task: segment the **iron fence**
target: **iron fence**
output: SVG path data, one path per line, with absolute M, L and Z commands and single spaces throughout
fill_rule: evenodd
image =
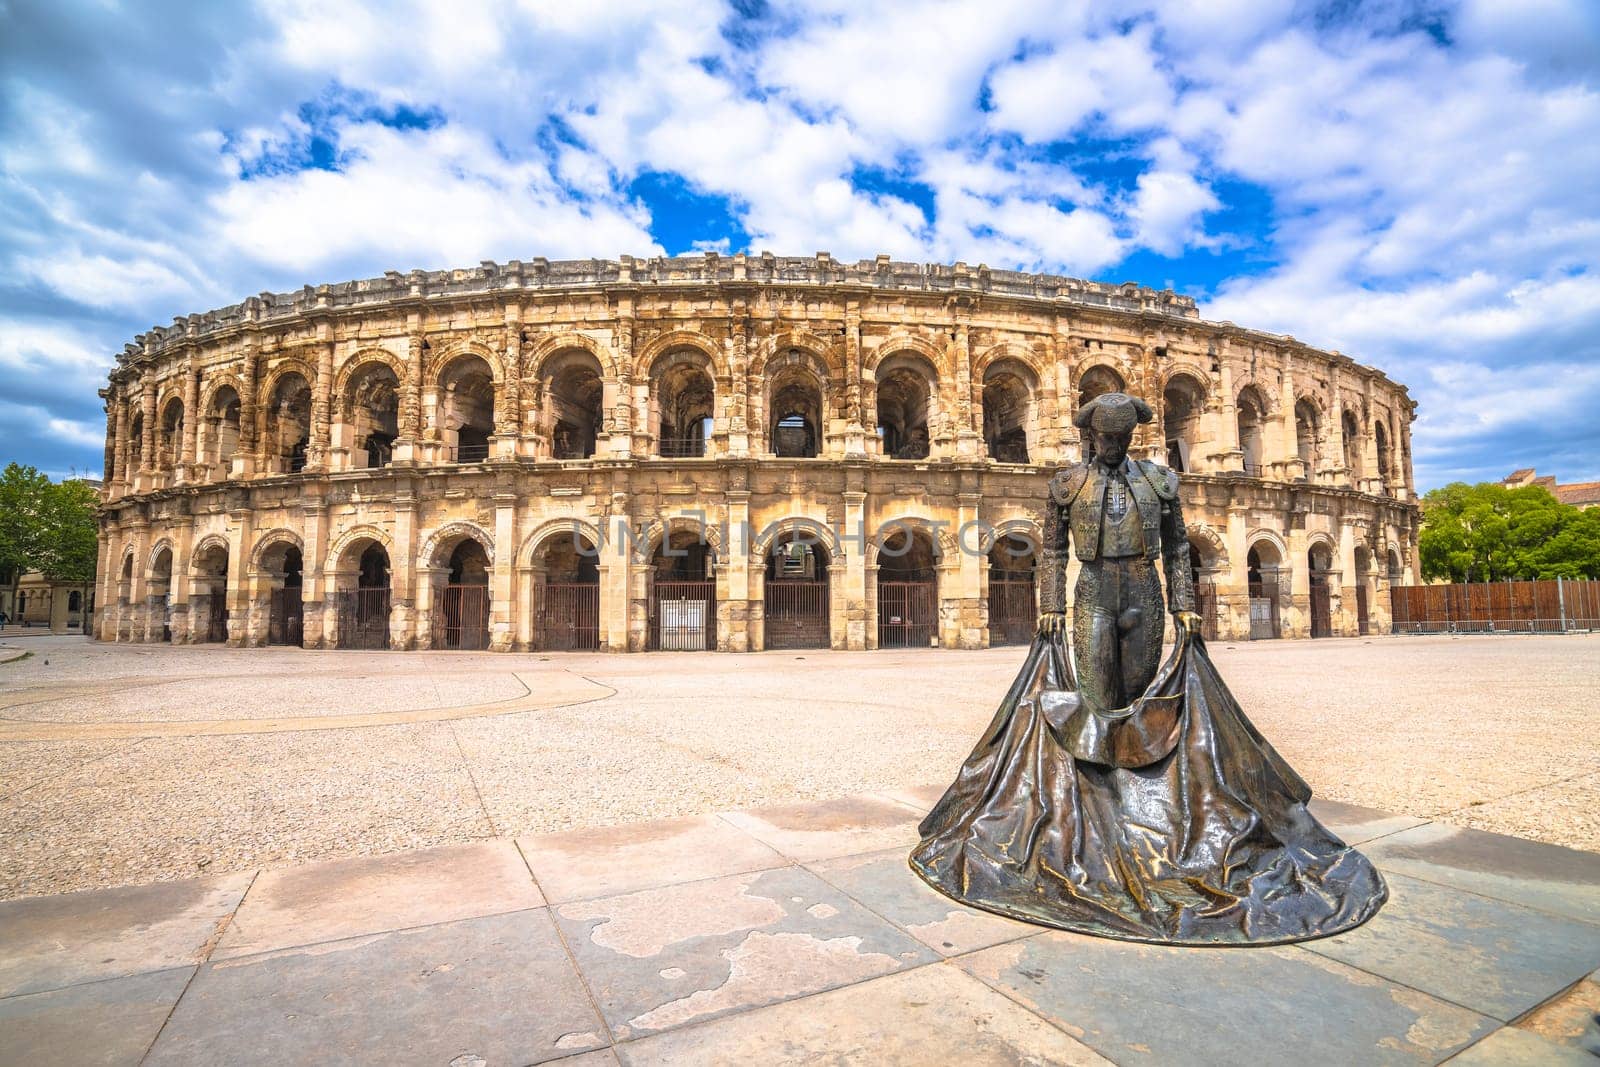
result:
M 659 455 L 666 458 L 699 458 L 705 456 L 705 441 L 703 437 L 693 436 L 669 436 L 661 438 Z
M 826 580 L 775 579 L 765 582 L 765 647 L 772 649 L 823 648 L 829 647 L 829 615 L 828 584 Z
M 1588 579 L 1557 579 L 1547 580 L 1390 587 L 1392 630 L 1397 633 L 1459 632 L 1567 632 L 1600 630 L 1600 581 Z
M 489 634 L 490 600 L 488 586 L 452 584 L 438 589 L 435 594 L 433 620 L 433 647 L 458 650 L 481 650 L 488 648 Z
M 387 588 L 360 588 L 335 594 L 337 626 L 337 644 L 340 649 L 381 650 L 389 648 L 389 625 L 391 601 L 391 591 Z
M 654 650 L 680 651 L 712 650 L 716 648 L 716 592 L 714 579 L 691 581 L 655 581 L 652 588 L 650 638 Z
M 593 582 L 546 582 L 540 589 L 536 624 L 538 649 L 550 651 L 590 651 L 599 649 L 599 585 Z
M 879 581 L 878 586 L 878 620 L 879 646 L 883 648 L 904 647 L 928 647 L 934 643 L 937 630 L 935 583 L 931 581 Z
M 989 582 L 989 642 L 991 646 L 1025 644 L 1029 643 L 1037 626 L 1036 596 L 1034 577 L 1002 578 L 991 575 Z
M 300 646 L 302 642 L 303 618 L 302 588 L 298 586 L 286 586 L 272 591 L 270 598 L 267 643 L 273 645 Z

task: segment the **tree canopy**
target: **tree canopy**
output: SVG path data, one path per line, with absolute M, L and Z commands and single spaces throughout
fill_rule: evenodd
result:
M 1600 578 L 1600 509 L 1583 510 L 1561 503 L 1543 486 L 1528 486 L 1512 489 L 1496 483 L 1467 484 L 1458 482 L 1431 491 L 1423 497 L 1419 552 L 1423 579 L 1445 579 L 1456 582 L 1572 578 Z
M 97 559 L 97 492 L 87 484 L 74 478 L 56 484 L 33 467 L 12 463 L 0 471 L 0 572 L 10 571 L 14 584 L 23 572 L 36 570 L 53 580 L 88 583 L 94 579 Z

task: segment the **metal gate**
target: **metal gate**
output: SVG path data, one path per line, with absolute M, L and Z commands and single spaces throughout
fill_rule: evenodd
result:
M 716 608 L 714 580 L 696 581 L 654 581 L 651 595 L 650 641 L 652 649 L 676 651 L 716 649 Z
M 1249 586 L 1250 640 L 1275 639 L 1280 636 L 1279 630 L 1278 607 L 1275 586 L 1252 582 Z
M 1330 591 L 1325 578 L 1313 577 L 1311 582 L 1309 604 L 1311 619 L 1311 638 L 1324 638 L 1332 636 L 1331 621 L 1331 602 Z
M 209 596 L 206 640 L 210 643 L 224 643 L 227 639 L 227 629 L 228 615 L 225 592 L 214 592 Z
M 272 645 L 300 646 L 302 642 L 303 612 L 302 586 L 286 586 L 271 592 L 267 644 Z
M 435 649 L 480 650 L 488 648 L 490 607 L 489 588 L 485 585 L 463 585 L 451 584 L 436 590 L 434 604 L 432 642 Z
M 769 649 L 829 648 L 829 614 L 828 583 L 824 580 L 774 580 L 765 583 L 765 647 Z
M 878 635 L 880 648 L 916 647 L 926 648 L 934 643 L 937 630 L 935 583 L 930 581 L 880 581 L 878 585 Z
M 389 648 L 389 623 L 391 600 L 391 591 L 387 588 L 360 588 L 337 594 L 337 642 L 340 649 L 382 650 Z
M 1368 592 L 1365 579 L 1356 588 L 1356 601 L 1358 628 L 1358 634 L 1367 635 L 1370 631 L 1368 597 Z
M 538 649 L 551 651 L 590 651 L 599 649 L 599 585 L 592 582 L 547 582 L 540 589 L 536 623 Z
M 1035 582 L 1031 576 L 1024 578 L 1000 578 L 992 574 L 989 581 L 989 642 L 990 646 L 1026 644 L 1031 642 L 1037 623 Z
M 1201 636 L 1207 640 L 1217 640 L 1218 623 L 1216 615 L 1216 589 L 1208 583 L 1197 584 L 1195 591 L 1196 612 L 1202 619 Z

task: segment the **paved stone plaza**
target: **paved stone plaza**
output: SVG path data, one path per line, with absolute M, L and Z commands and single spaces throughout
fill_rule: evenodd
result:
M 0 644 L 29 655 L 0 667 L 0 899 L 151 881 L 917 786 L 951 777 L 991 715 L 1025 650 L 539 656 L 454 653 L 350 653 L 119 645 L 7 634 Z M 1600 635 L 1546 637 L 1398 637 L 1310 642 L 1216 643 L 1213 656 L 1248 713 L 1322 797 L 1600 852 Z
M 317 653 L 102 645 L 76 638 L 10 637 L 0 655 L 0 890 L 0 954 L 0 1063 L 537 1063 L 1033 1062 L 1581 1063 L 1600 1042 L 1592 1019 L 1600 1006 L 1600 739 L 1595 728 L 1600 637 L 1402 638 L 1213 646 L 1213 654 L 1247 711 L 1318 790 L 1317 813 L 1384 870 L 1393 899 L 1368 927 L 1323 942 L 1253 950 L 1163 949 L 1048 932 L 966 909 L 928 891 L 905 866 L 916 823 L 969 749 L 1024 651 L 595 656 Z

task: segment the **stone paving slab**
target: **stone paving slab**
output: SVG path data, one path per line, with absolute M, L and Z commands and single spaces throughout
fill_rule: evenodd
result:
M 898 849 L 808 864 L 810 870 L 941 955 L 953 956 L 1039 933 L 1039 927 L 969 908 L 936 892 L 913 873 L 908 864 L 906 850 Z
M 145 1062 L 151 1065 L 259 1064 L 274 1067 L 431 1063 L 536 1063 L 609 1045 L 606 1033 L 564 951 L 546 909 L 536 909 L 212 962 L 201 968 Z
M 1426 820 L 1413 816 L 1396 814 L 1365 806 L 1314 797 L 1308 808 L 1315 818 L 1349 845 L 1357 845 L 1423 824 Z
M 118 1067 L 138 1063 L 150 1047 L 194 973 L 195 967 L 185 967 L 116 979 L 104 980 L 0 1000 L 0 1067 Z
M 558 1059 L 567 1067 L 705 1063 L 1401 1063 L 1483 1063 L 1560 1063 L 1600 1042 L 1593 1015 L 1600 1006 L 1600 923 L 1581 918 L 1597 884 L 1592 857 L 1471 832 L 1442 835 L 1370 807 L 1319 803 L 1318 816 L 1376 858 L 1391 884 L 1392 901 L 1369 925 L 1335 939 L 1264 949 L 1161 948 L 1049 931 L 963 908 L 928 889 L 905 865 L 916 822 L 942 786 L 462 846 L 224 877 L 0 903 L 0 1064 L 65 1062 L 150 1063 L 530 1063 Z
M 1597 1058 L 1590 1053 L 1551 1042 L 1537 1035 L 1514 1028 L 1502 1028 L 1448 1061 L 1451 1067 L 1594 1067 Z
M 666 1067 L 674 1064 L 739 1067 L 757 1064 L 874 1063 L 913 1064 L 959 1064 L 965 1067 L 1008 1067 L 1015 1064 L 1062 1065 L 1103 1065 L 1109 1062 L 1047 1022 L 945 963 L 878 978 L 853 986 L 650 1037 L 618 1047 L 627 1067 Z
M 252 881 L 253 872 L 132 887 L 30 898 L 0 903 L 0 998 L 87 982 L 200 964 Z
M 586 829 L 519 839 L 518 843 L 545 896 L 553 903 L 617 895 L 638 890 L 782 866 L 789 862 L 782 855 L 714 814 L 595 829 Z
M 1600 923 L 1600 853 L 1584 852 L 1498 834 L 1432 823 L 1385 837 L 1362 850 L 1382 868 L 1436 883 L 1444 884 L 1576 919 Z
M 1600 958 L 1600 927 L 1562 918 L 1385 870 L 1391 896 L 1379 914 L 1359 929 L 1304 945 L 1308 950 L 1381 975 L 1501 1020 L 1509 1022 L 1582 979 Z
M 915 828 L 922 817 L 905 805 L 869 794 L 816 803 L 769 806 L 752 811 L 723 814 L 725 819 L 793 860 L 804 862 L 897 847 L 911 848 L 920 839 Z
M 958 960 L 964 969 L 1029 1009 L 1056 1021 L 1093 1050 L 1120 1064 L 1203 1064 L 1242 1063 L 1320 1065 L 1436 1063 L 1496 1028 L 1495 1020 L 1291 946 L 1253 949 L 1178 948 L 1130 943 L 1057 932 L 987 949 Z
M 554 910 L 570 947 L 616 1037 L 625 1039 L 850 984 L 937 959 L 930 950 L 812 874 L 794 866 L 559 906 Z
M 300 867 L 265 871 L 259 875 L 211 958 L 220 959 L 386 931 L 537 908 L 545 903 L 513 842 L 493 841 L 474 845 L 450 846 L 380 857 L 337 860 Z

